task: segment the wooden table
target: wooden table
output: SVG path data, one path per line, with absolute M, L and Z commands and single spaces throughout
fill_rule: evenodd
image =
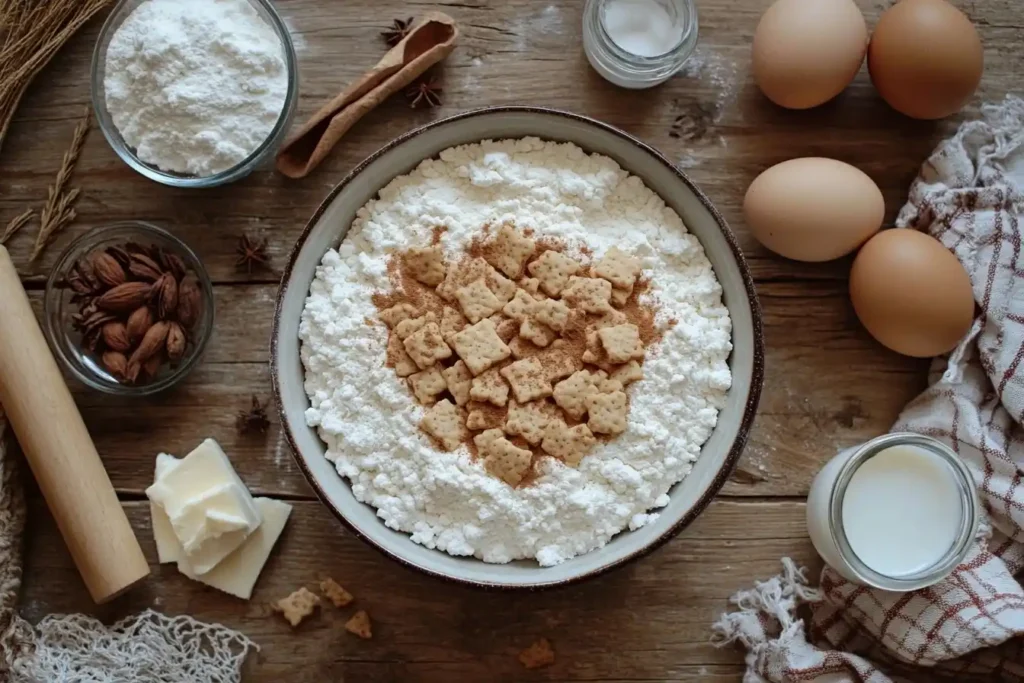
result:
M 27 618 L 81 609 L 109 620 L 149 607 L 229 624 L 246 632 L 264 647 L 249 663 L 249 681 L 659 681 L 666 680 L 739 681 L 743 662 L 737 651 L 709 646 L 709 626 L 733 591 L 776 572 L 783 555 L 818 567 L 804 530 L 804 498 L 814 473 L 836 450 L 886 431 L 902 406 L 924 387 L 926 364 L 881 349 L 858 325 L 845 293 L 849 261 L 818 265 L 784 262 L 753 242 L 741 217 L 745 187 L 762 169 L 793 156 L 826 155 L 856 164 L 881 185 L 892 220 L 923 158 L 961 119 L 930 123 L 907 120 L 888 109 L 872 89 L 865 70 L 839 99 L 808 113 L 779 110 L 760 96 L 749 77 L 749 42 L 767 0 L 699 0 L 702 41 L 687 72 L 653 91 L 633 93 L 606 84 L 589 68 L 581 50 L 581 1 L 475 0 L 435 5 L 460 20 L 465 38 L 443 67 L 444 105 L 437 110 L 410 110 L 398 96 L 357 125 L 324 166 L 304 181 L 291 182 L 266 169 L 233 186 L 201 192 L 178 191 L 148 182 L 119 161 L 95 129 L 88 140 L 74 180 L 82 189 L 78 221 L 34 264 L 27 263 L 36 227 L 28 227 L 9 244 L 35 304 L 40 305 L 42 282 L 64 244 L 95 226 L 124 218 L 145 219 L 167 227 L 195 247 L 216 283 L 218 325 L 204 362 L 179 389 L 153 399 L 126 401 L 74 387 L 75 395 L 148 557 L 155 558 L 144 491 L 152 479 L 154 456 L 161 450 L 182 455 L 207 435 L 220 440 L 254 493 L 291 500 L 296 511 L 250 602 L 245 603 L 185 579 L 171 566 L 154 566 L 151 581 L 109 606 L 93 607 L 41 500 L 33 497 L 22 608 Z M 715 202 L 737 231 L 758 284 L 768 343 L 766 385 L 754 431 L 743 459 L 720 497 L 693 526 L 648 558 L 581 586 L 535 594 L 483 593 L 420 576 L 379 555 L 343 529 L 317 500 L 296 467 L 276 419 L 267 436 L 238 436 L 234 417 L 255 395 L 269 399 L 268 342 L 280 271 L 296 237 L 323 196 L 357 162 L 398 134 L 439 117 L 477 107 L 515 103 L 553 106 L 594 116 L 642 138 L 679 162 Z M 88 98 L 89 59 L 99 26 L 95 21 L 73 39 L 29 90 L 0 161 L 0 222 L 42 202 Z M 384 0 L 278 0 L 300 48 L 302 91 L 299 118 L 305 117 L 384 54 L 378 32 L 391 21 L 435 6 Z M 1024 9 L 1017 0 L 961 1 L 985 43 L 986 71 L 980 94 L 965 116 L 976 115 L 980 102 L 1000 100 L 1024 71 L 1021 37 Z M 361 642 L 341 628 L 348 613 L 329 608 L 293 632 L 266 604 L 323 575 L 333 576 L 355 594 L 374 619 L 375 639 Z M 235 245 L 243 232 L 269 239 L 273 267 L 248 274 L 235 267 Z M 540 635 L 552 640 L 559 659 L 550 669 L 525 673 L 515 654 Z M 870 23 L 889 2 L 860 0 Z

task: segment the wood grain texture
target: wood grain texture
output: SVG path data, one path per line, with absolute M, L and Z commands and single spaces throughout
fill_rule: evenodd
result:
M 318 503 L 297 501 L 286 531 L 248 604 L 179 576 L 173 565 L 155 566 L 149 582 L 107 606 L 92 608 L 54 527 L 37 501 L 29 515 L 36 523 L 30 540 L 22 605 L 28 619 L 37 619 L 50 611 L 87 611 L 109 621 L 149 607 L 218 622 L 241 629 L 264 647 L 262 653 L 250 663 L 248 680 L 311 683 L 327 680 L 377 682 L 519 681 L 528 679 L 515 654 L 539 636 L 549 637 L 557 652 L 555 666 L 529 675 L 529 681 L 737 681 L 741 672 L 734 652 L 710 646 L 708 626 L 721 611 L 732 591 L 752 578 L 776 573 L 783 554 L 818 567 L 805 535 L 802 502 L 715 502 L 690 530 L 640 562 L 578 586 L 536 593 L 483 592 L 447 584 L 396 565 L 352 536 Z M 304 585 L 314 590 L 320 577 L 331 576 L 357 597 L 350 609 L 324 608 L 293 631 L 267 604 Z M 149 503 L 127 501 L 124 506 L 149 558 L 156 558 L 149 528 Z M 364 642 L 344 632 L 342 624 L 357 609 L 367 609 L 374 623 L 374 639 Z
M 819 466 L 839 449 L 886 431 L 902 406 L 924 387 L 926 364 L 881 349 L 858 325 L 845 295 L 849 261 L 804 265 L 774 257 L 753 240 L 742 220 L 741 203 L 747 185 L 762 169 L 793 156 L 824 155 L 854 163 L 879 183 L 887 203 L 887 221 L 892 221 L 923 158 L 961 122 L 1014 88 L 1024 67 L 1024 7 L 1016 0 L 955 0 L 977 24 L 985 47 L 986 75 L 976 100 L 958 117 L 937 123 L 913 122 L 891 111 L 871 88 L 865 68 L 838 100 L 808 112 L 783 111 L 761 98 L 749 74 L 748 47 L 759 17 L 771 0 L 699 0 L 701 46 L 682 74 L 657 89 L 636 94 L 611 87 L 590 70 L 580 48 L 582 1 L 480 0 L 409 4 L 391 0 L 277 0 L 298 45 L 303 91 L 296 120 L 302 120 L 378 60 L 386 50 L 377 33 L 393 19 L 440 8 L 460 21 L 464 38 L 440 72 L 446 103 L 436 110 L 412 110 L 397 96 L 359 123 L 321 168 L 304 181 L 288 181 L 265 168 L 233 186 L 193 193 L 150 184 L 118 160 L 96 129 L 86 143 L 74 182 L 83 189 L 78 219 L 34 265 L 27 262 L 38 226 L 29 225 L 8 245 L 38 312 L 42 282 L 63 246 L 97 225 L 128 218 L 151 220 L 168 228 L 195 248 L 216 282 L 218 323 L 204 363 L 176 391 L 135 402 L 103 396 L 73 384 L 73 393 L 148 554 L 153 557 L 146 506 L 137 499 L 150 481 L 156 452 L 184 453 L 207 435 L 220 440 L 255 493 L 295 498 L 298 509 L 250 604 L 241 603 L 160 568 L 147 587 L 106 608 L 93 608 L 41 503 L 34 509 L 24 606 L 29 617 L 81 608 L 109 619 L 151 605 L 241 627 L 265 647 L 250 667 L 250 680 L 469 681 L 739 681 L 743 670 L 738 652 L 708 647 L 708 625 L 733 591 L 777 570 L 780 556 L 812 561 L 803 521 L 802 498 Z M 325 194 L 361 160 L 399 134 L 441 117 L 474 108 L 502 104 L 532 104 L 566 109 L 605 120 L 657 147 L 700 185 L 736 231 L 754 275 L 765 316 L 767 351 L 766 387 L 747 451 L 720 499 L 686 532 L 649 558 L 586 585 L 535 595 L 480 593 L 425 579 L 386 560 L 344 531 L 315 500 L 292 460 L 276 420 L 266 435 L 237 435 L 233 419 L 254 394 L 269 399 L 269 334 L 278 279 L 294 241 Z M 88 71 L 98 20 L 73 39 L 28 91 L 0 159 L 0 224 L 43 201 L 89 92 Z M 355 593 L 377 622 L 375 640 L 364 644 L 341 631 L 345 614 L 329 611 L 293 632 L 268 613 L 265 602 L 314 581 L 320 573 L 332 574 Z M 235 245 L 242 232 L 270 239 L 271 266 L 249 274 L 235 267 Z M 555 668 L 525 675 L 513 657 L 539 634 L 551 638 L 560 656 Z M 871 26 L 890 0 L 858 0 Z
M 748 448 L 725 493 L 735 496 L 804 495 L 817 469 L 840 449 L 887 431 L 900 408 L 923 388 L 926 363 L 903 358 L 879 346 L 858 326 L 842 282 L 818 281 L 810 283 L 766 282 L 759 286 L 767 339 L 766 386 Z M 276 285 L 234 284 L 215 287 L 218 321 L 203 364 L 176 391 L 143 399 L 105 397 L 75 384 L 74 390 L 88 426 L 119 490 L 140 494 L 152 480 L 152 459 L 160 449 L 182 455 L 206 435 L 219 439 L 238 462 L 239 472 L 250 485 L 264 494 L 307 495 L 309 490 L 293 463 L 275 417 L 269 434 L 238 437 L 234 425 L 236 413 L 247 406 L 252 393 L 269 400 L 268 344 Z M 32 292 L 33 304 L 41 311 L 41 292 Z M 134 416 L 129 422 L 123 419 L 127 410 Z

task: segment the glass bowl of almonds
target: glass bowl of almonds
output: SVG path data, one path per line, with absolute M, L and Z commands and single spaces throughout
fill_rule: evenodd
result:
M 90 387 L 110 394 L 139 396 L 153 394 L 177 384 L 197 364 L 212 333 L 214 314 L 213 287 L 199 258 L 185 243 L 161 228 L 141 221 L 127 221 L 95 228 L 71 244 L 60 257 L 47 282 L 44 306 L 44 329 L 53 352 L 75 377 Z

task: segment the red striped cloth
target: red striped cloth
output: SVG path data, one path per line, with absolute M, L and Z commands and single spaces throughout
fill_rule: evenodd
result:
M 891 681 L 1024 681 L 1024 589 L 1013 577 L 1024 568 L 1024 259 L 1020 220 L 1024 207 L 1024 100 L 1008 96 L 1003 103 L 983 107 L 981 120 L 964 123 L 955 136 L 939 145 L 924 165 L 897 220 L 897 228 L 923 230 L 936 237 L 955 254 L 970 274 L 979 313 L 969 335 L 949 357 L 934 361 L 928 389 L 907 406 L 892 429 L 931 435 L 947 444 L 971 467 L 987 517 L 971 555 L 947 579 L 929 588 L 908 593 L 886 592 L 853 584 L 826 566 L 817 589 L 810 588 L 802 571 L 785 559 L 783 574 L 733 597 L 736 608 L 713 626 L 719 643 L 739 641 L 747 648 L 745 683 L 887 683 Z M 800 605 L 809 605 L 809 622 L 795 618 Z

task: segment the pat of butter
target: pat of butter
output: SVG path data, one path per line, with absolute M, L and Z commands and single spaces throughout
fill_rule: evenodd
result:
M 199 573 L 205 573 L 241 545 L 250 534 L 260 526 L 261 518 L 247 490 L 232 483 L 219 485 L 185 506 L 177 516 L 170 517 L 173 529 L 191 566 Z
M 154 502 L 150 503 L 151 508 L 152 530 L 157 549 L 158 559 L 161 564 L 177 561 L 182 552 L 181 546 L 175 534 L 169 518 L 161 506 Z M 158 480 L 168 471 L 174 467 L 181 461 L 167 453 L 162 453 L 157 456 L 154 481 Z
M 260 525 L 261 517 L 250 494 L 234 470 L 220 446 L 213 439 L 207 439 L 186 457 L 164 471 L 146 492 L 151 501 L 162 508 L 169 520 L 185 556 L 195 574 L 205 574 L 241 545 L 250 534 Z
M 195 573 L 189 563 L 188 559 L 183 556 L 178 560 L 178 570 L 188 577 L 240 598 L 248 600 L 251 596 L 253 588 L 271 552 L 282 532 L 290 514 L 292 507 L 286 503 L 266 498 L 255 498 L 255 503 L 263 519 L 262 524 L 245 541 L 240 547 L 221 561 L 216 567 L 201 575 Z

